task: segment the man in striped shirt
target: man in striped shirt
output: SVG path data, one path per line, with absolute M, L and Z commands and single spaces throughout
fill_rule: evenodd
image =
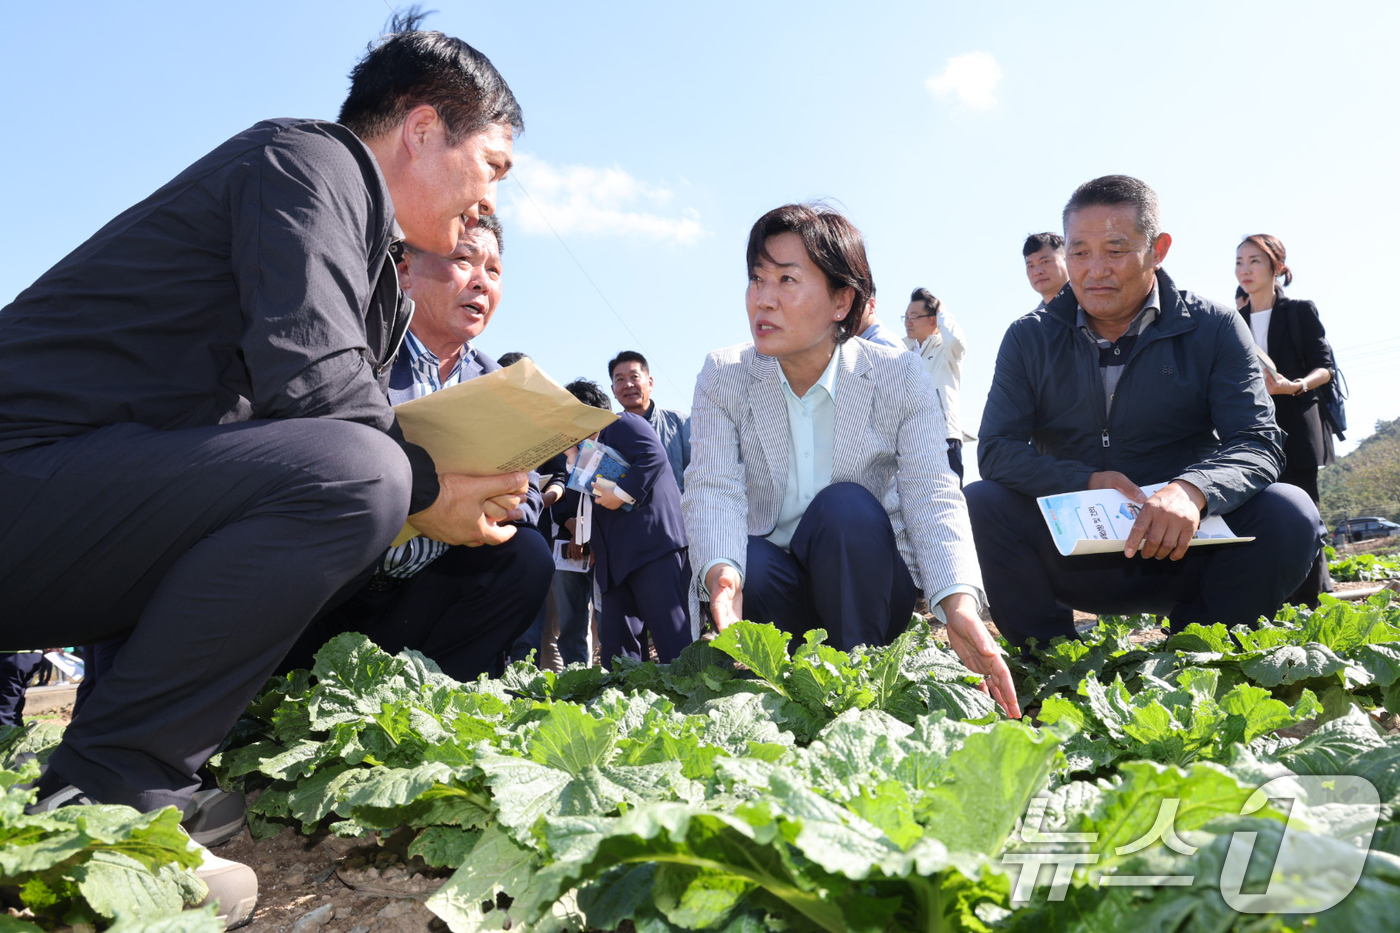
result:
M 330 636 L 350 630 L 364 633 L 390 652 L 412 647 L 433 659 L 448 675 L 463 681 L 497 669 L 502 654 L 535 618 L 547 594 L 554 567 L 548 544 L 535 527 L 542 506 L 538 474 L 530 473 L 530 490 L 513 523 L 484 525 L 482 546 L 455 546 L 421 535 L 386 551 L 376 563 L 368 582 L 343 602 L 324 612 L 307 630 L 282 666 L 286 669 L 310 665 L 313 654 Z M 396 405 L 502 368 L 492 357 L 479 351 L 472 343 L 486 328 L 501 299 L 502 230 L 498 218 L 488 214 L 462 235 L 454 252 L 442 257 L 406 245 L 398 264 L 401 287 L 414 303 L 412 323 L 390 375 L 389 398 Z

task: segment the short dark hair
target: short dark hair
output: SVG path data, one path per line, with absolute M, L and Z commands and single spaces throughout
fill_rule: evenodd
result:
M 929 314 L 936 315 L 941 308 L 941 300 L 936 297 L 926 287 L 919 287 L 912 292 L 910 299 L 911 303 L 919 302 L 923 303 Z
M 1058 251 L 1063 250 L 1065 243 L 1064 236 L 1048 231 L 1028 235 L 1023 245 L 1023 257 L 1029 257 L 1043 249 L 1048 248 Z
M 501 222 L 497 216 L 493 214 L 481 214 L 478 219 L 477 226 L 484 229 L 493 234 L 497 241 L 498 247 L 498 253 L 503 257 L 504 252 L 503 235 L 503 231 Z
M 1280 239 L 1272 235 L 1266 234 L 1254 234 L 1244 238 L 1239 246 L 1251 243 L 1260 249 L 1270 260 L 1273 277 L 1284 276 L 1284 286 L 1291 285 L 1293 277 L 1290 267 L 1286 264 L 1286 250 Z
M 593 381 L 583 378 L 578 378 L 566 385 L 565 389 L 581 402 L 596 408 L 611 411 L 611 404 L 607 395 L 600 385 Z
M 649 366 L 647 360 L 640 352 L 628 350 L 624 350 L 608 362 L 608 372 L 610 381 L 614 375 L 614 371 L 617 366 L 629 362 L 635 362 L 639 364 L 642 371 L 649 374 Z
M 770 210 L 756 221 L 750 232 L 746 254 L 747 269 L 751 275 L 760 259 L 774 262 L 765 245 L 770 238 L 786 233 L 796 233 L 804 244 L 808 257 L 825 275 L 829 291 L 833 292 L 846 287 L 853 288 L 854 297 L 846 314 L 838 324 L 837 343 L 850 339 L 861 320 L 869 298 L 874 292 L 874 285 L 861 233 L 852 222 L 837 210 L 820 203 L 797 204 L 793 203 Z
M 532 359 L 526 354 L 519 351 L 512 351 L 504 354 L 498 358 L 497 363 L 502 367 L 508 367 L 523 360 Z
M 1145 236 L 1150 244 L 1154 243 L 1160 233 L 1160 214 L 1157 196 L 1154 190 L 1144 182 L 1134 177 L 1123 175 L 1109 175 L 1094 179 L 1079 186 L 1066 204 L 1062 214 L 1062 222 L 1067 226 L 1068 216 L 1083 208 L 1096 205 L 1112 206 L 1131 205 L 1137 210 L 1137 230 Z
M 511 90 L 488 58 L 461 40 L 436 31 L 423 31 L 418 28 L 426 15 L 416 6 L 391 18 L 384 37 L 372 44 L 350 73 L 351 87 L 337 120 L 362 139 L 372 139 L 392 130 L 414 108 L 425 103 L 433 107 L 444 122 L 448 144 L 455 145 L 471 134 L 494 124 L 509 126 L 518 136 L 524 129 L 522 112 Z

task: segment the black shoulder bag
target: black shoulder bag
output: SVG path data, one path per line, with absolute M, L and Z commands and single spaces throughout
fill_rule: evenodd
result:
M 1344 440 L 1347 427 L 1347 417 L 1345 407 L 1348 391 L 1345 379 L 1338 366 L 1333 351 L 1332 356 L 1333 364 L 1330 368 L 1331 377 L 1328 382 L 1314 390 L 1318 394 L 1320 413 L 1325 427 L 1339 440 Z M 1301 352 L 1301 336 L 1296 313 L 1289 313 L 1289 327 L 1295 343 L 1295 348 Z M 1330 341 L 1327 348 L 1331 351 Z

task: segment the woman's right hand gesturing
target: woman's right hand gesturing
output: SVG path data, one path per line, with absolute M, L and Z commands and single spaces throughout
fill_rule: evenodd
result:
M 706 576 L 705 584 L 710 596 L 711 612 L 717 631 L 722 631 L 731 624 L 742 619 L 743 610 L 742 582 L 739 572 L 732 564 L 720 563 L 711 568 Z

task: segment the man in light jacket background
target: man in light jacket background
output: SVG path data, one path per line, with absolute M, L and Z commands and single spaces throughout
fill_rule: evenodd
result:
M 964 473 L 962 449 L 964 440 L 975 440 L 973 436 L 964 434 L 960 421 L 958 401 L 962 361 L 966 352 L 966 342 L 962 329 L 940 301 L 925 287 L 914 289 L 904 317 L 906 336 L 904 344 L 909 350 L 920 356 L 936 387 L 947 425 L 948 462 L 962 483 Z

